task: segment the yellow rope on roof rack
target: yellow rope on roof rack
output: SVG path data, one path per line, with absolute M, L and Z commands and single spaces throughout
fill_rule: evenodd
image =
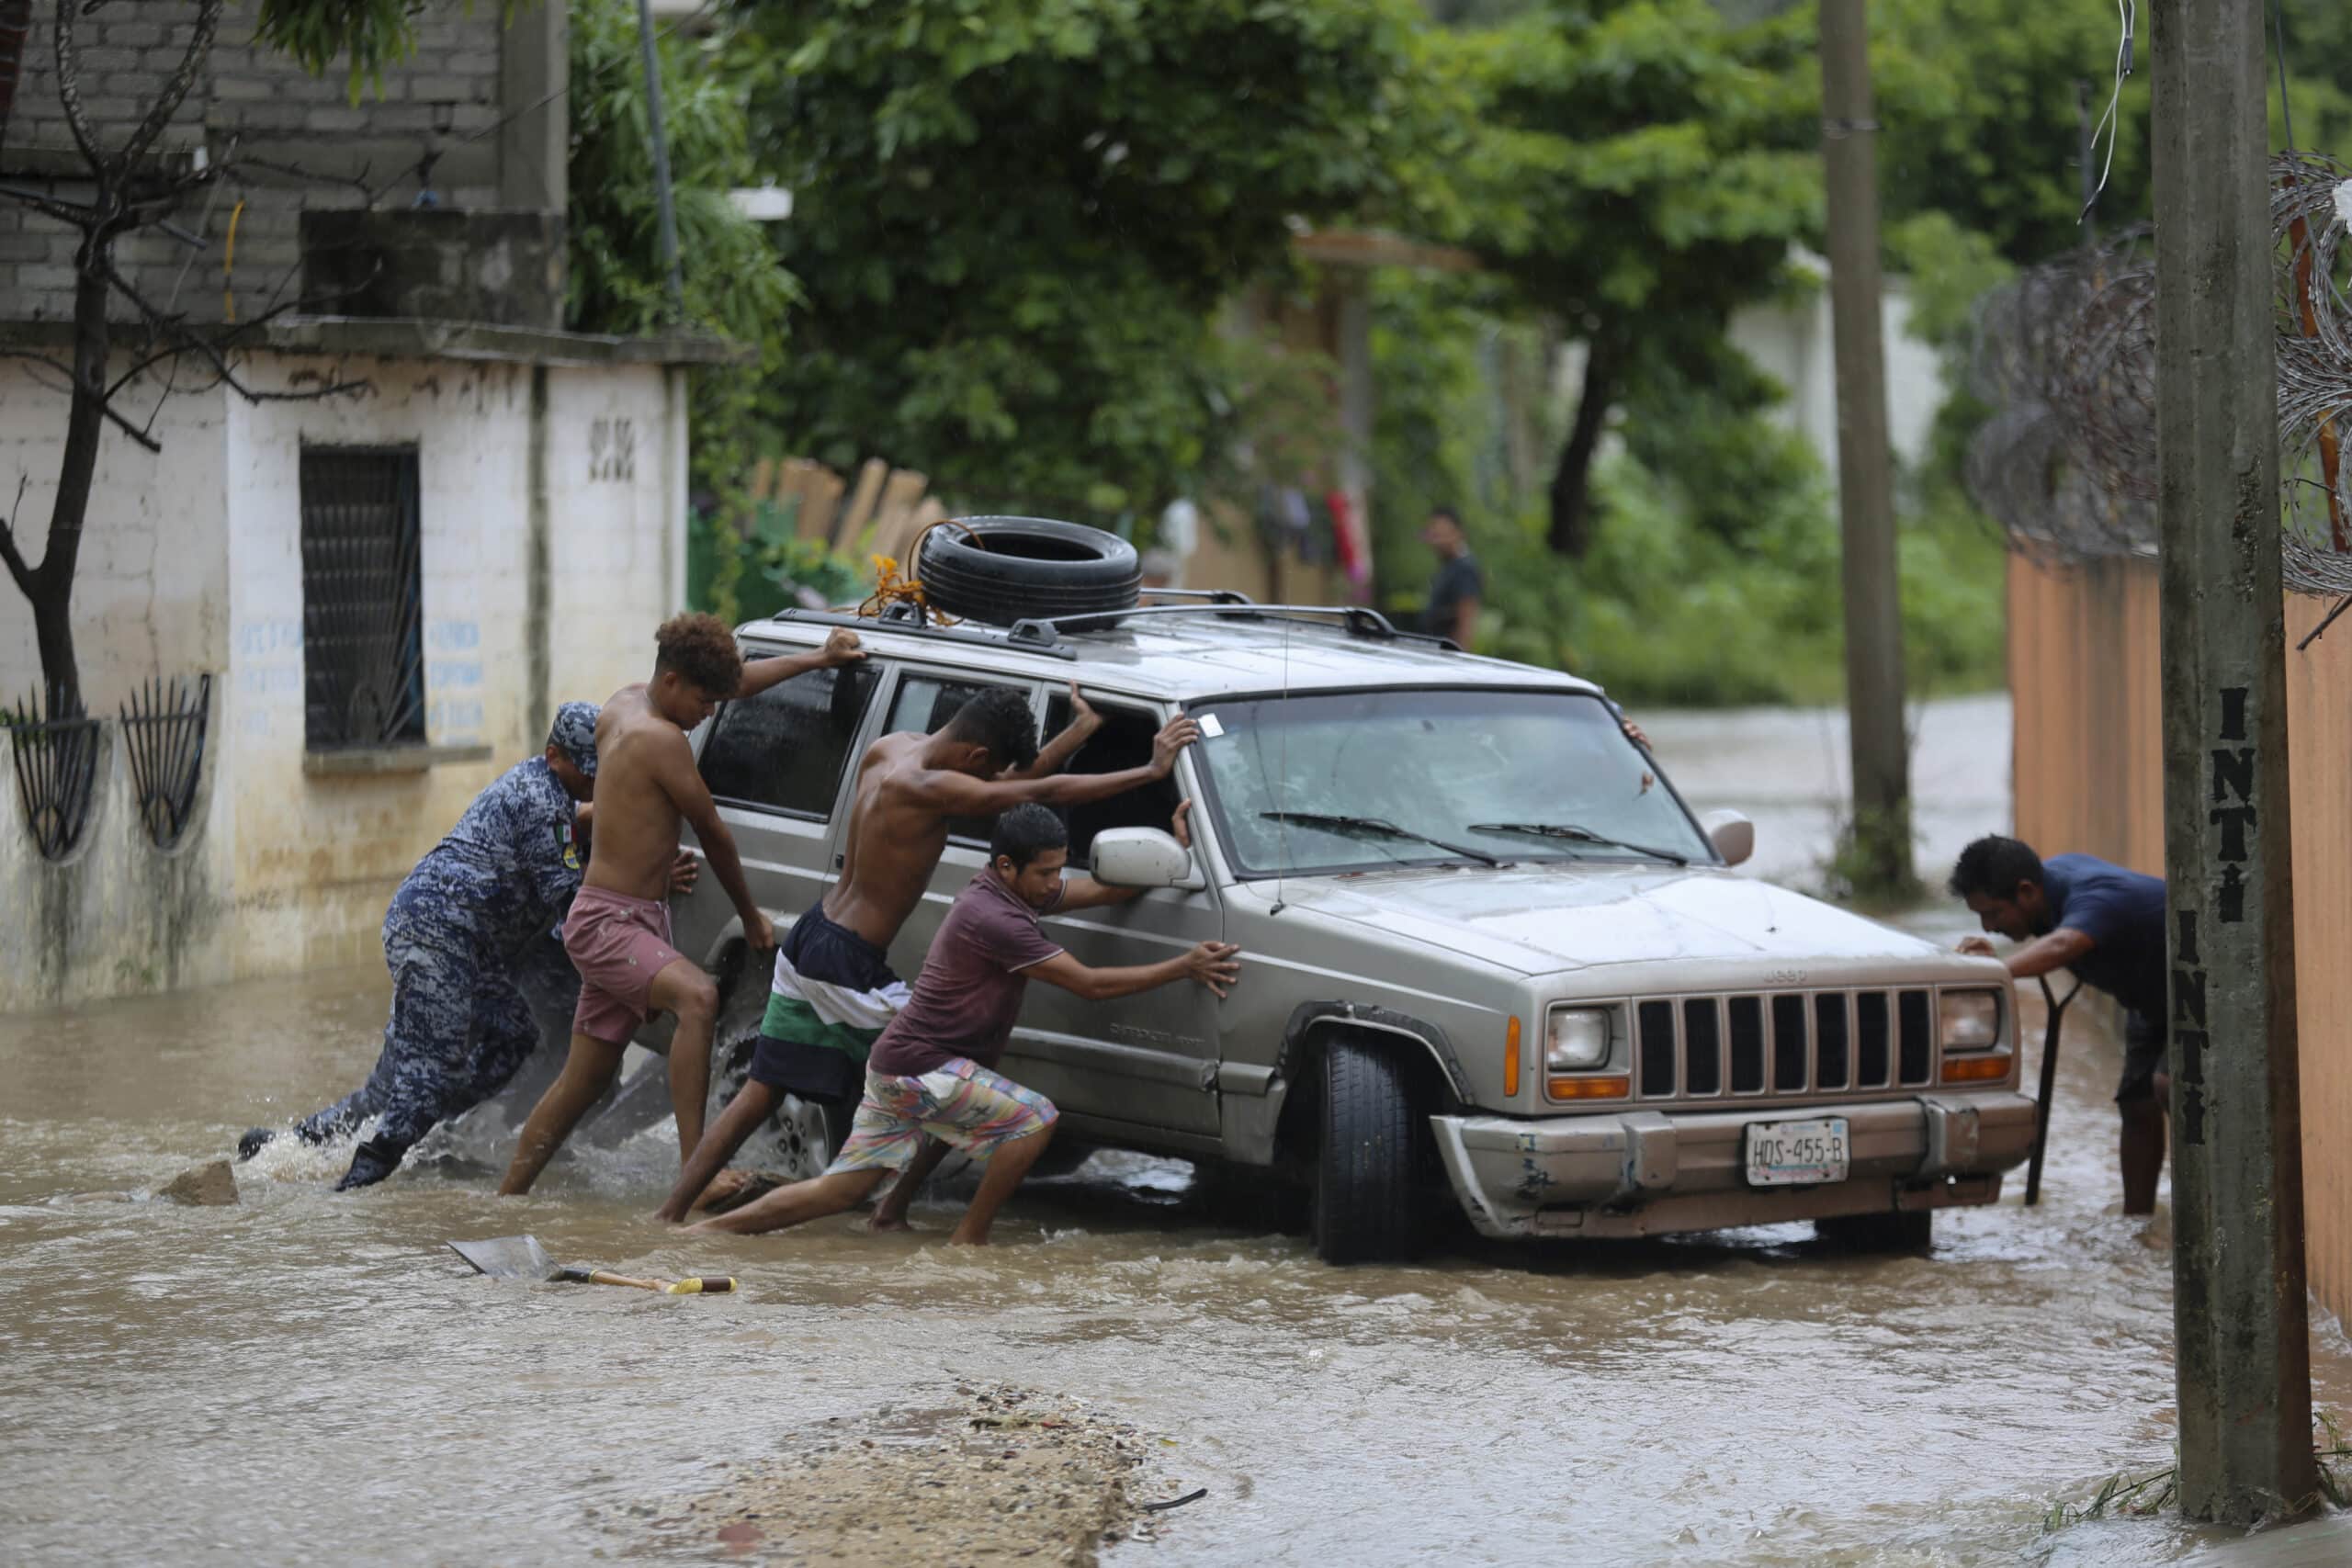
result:
M 959 624 L 957 619 L 931 606 L 919 578 L 901 575 L 899 561 L 878 554 L 870 558 L 878 574 L 876 591 L 858 605 L 855 614 L 864 618 L 878 617 L 892 604 L 905 603 L 914 604 L 925 624 L 948 626 Z M 973 528 L 956 519 L 944 519 L 922 529 L 908 551 L 910 562 L 920 561 L 922 544 L 932 530 L 941 526 L 953 526 L 962 529 L 977 548 L 986 548 L 985 543 Z

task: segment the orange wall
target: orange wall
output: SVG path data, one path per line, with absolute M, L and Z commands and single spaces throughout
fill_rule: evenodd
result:
M 2115 560 L 2053 570 L 2012 555 L 2008 578 L 2008 662 L 2014 703 L 2014 784 L 2018 835 L 2045 854 L 2079 850 L 2161 874 L 2163 852 L 2157 565 L 2152 560 Z M 2300 653 L 2293 647 L 2326 615 L 2331 602 L 2290 594 L 2286 607 L 2299 1029 L 2309 1274 L 2312 1291 L 2336 1314 L 2352 1318 L 2352 1142 L 2342 1134 L 2352 1123 L 2352 964 L 2344 961 L 2352 930 L 2352 616 Z

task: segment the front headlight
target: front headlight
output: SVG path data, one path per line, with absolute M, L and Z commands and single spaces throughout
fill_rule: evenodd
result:
M 1939 1037 L 1946 1051 L 1987 1049 L 1999 1043 L 2000 1006 L 1998 992 L 1990 989 L 1946 991 L 1939 998 Z
M 1550 1010 L 1544 1067 L 1548 1073 L 1585 1071 L 1603 1065 L 1609 1057 L 1611 1043 L 1611 1014 L 1607 1009 L 1555 1007 Z

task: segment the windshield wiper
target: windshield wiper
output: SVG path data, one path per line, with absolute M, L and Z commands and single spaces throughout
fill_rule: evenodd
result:
M 1476 849 L 1447 842 L 1375 818 L 1295 811 L 1265 811 L 1259 813 L 1260 818 L 1321 829 L 1337 832 L 1351 832 L 1421 842 L 1490 866 L 1500 866 L 1501 859 Z
M 1470 825 L 1468 830 L 1477 832 L 1520 834 L 1543 838 L 1563 839 L 1626 850 L 1644 856 L 1665 861 L 1679 866 L 1688 866 L 1689 856 L 1678 852 L 1631 842 L 1600 834 L 1580 825 L 1546 823 L 1489 823 Z

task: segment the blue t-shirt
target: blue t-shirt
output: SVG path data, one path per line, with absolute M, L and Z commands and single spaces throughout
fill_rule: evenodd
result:
M 2068 853 L 2045 859 L 2042 884 L 2055 928 L 2072 929 L 2090 938 L 2095 945 L 2070 968 L 2085 984 L 2109 994 L 2128 1010 L 2162 1030 L 2167 1017 L 2165 884 L 2159 878 L 2130 871 L 2086 854 Z
M 547 933 L 562 919 L 582 879 L 585 856 L 576 832 L 574 805 L 543 756 L 528 759 L 489 785 L 463 814 L 447 837 L 416 865 L 395 896 L 388 919 L 415 939 L 454 948 L 470 947 L 484 960 L 504 961 Z

